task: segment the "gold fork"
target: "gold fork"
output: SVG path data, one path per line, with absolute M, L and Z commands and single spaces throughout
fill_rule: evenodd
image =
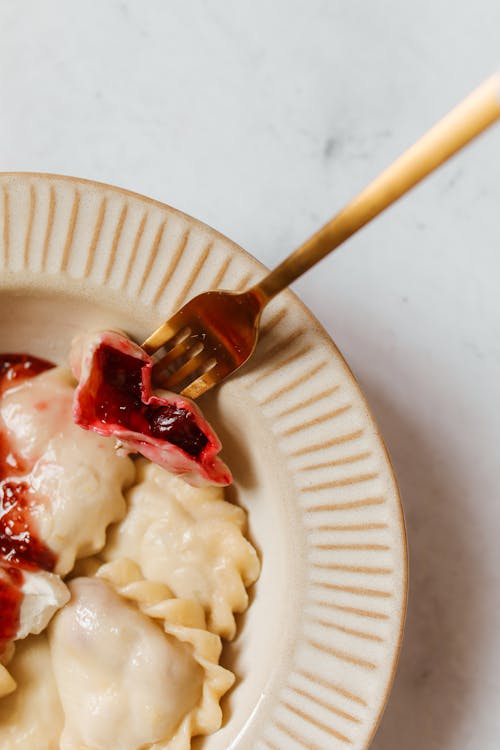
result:
M 192 299 L 144 341 L 143 348 L 150 354 L 159 353 L 153 370 L 155 384 L 195 399 L 230 375 L 246 362 L 256 347 L 260 319 L 263 309 L 272 298 L 384 210 L 489 126 L 500 118 L 500 72 L 482 84 L 384 171 L 329 222 L 258 283 L 245 292 L 208 291 Z

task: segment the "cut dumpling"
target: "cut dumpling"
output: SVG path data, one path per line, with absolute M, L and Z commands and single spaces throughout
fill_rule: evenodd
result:
M 169 634 L 137 606 L 115 591 L 114 587 L 104 579 L 106 569 L 101 578 L 77 578 L 70 582 L 72 597 L 69 603 L 54 619 L 49 629 L 49 636 L 54 672 L 65 716 L 65 722 L 60 742 L 60 750 L 80 750 L 84 747 L 96 750 L 142 750 L 150 747 L 167 748 L 170 740 L 181 730 L 204 696 L 206 672 L 188 639 L 181 639 Z M 161 618 L 162 601 L 160 597 L 169 591 L 153 589 L 153 616 Z M 129 583 L 143 607 L 150 593 L 141 588 L 145 582 Z M 226 680 L 225 691 L 232 682 L 232 675 L 216 665 L 210 665 L 222 673 Z M 139 571 L 131 564 L 125 563 L 125 571 L 132 570 L 136 579 Z M 116 567 L 108 566 L 110 579 L 116 574 Z M 123 578 L 123 564 L 118 564 L 119 580 Z M 190 747 L 181 743 L 178 747 Z M 129 589 L 129 598 L 134 598 Z
M 63 724 L 63 715 L 52 671 L 50 656 L 46 635 L 30 636 L 17 646 L 16 654 L 10 666 L 13 677 L 18 682 L 18 689 L 0 701 L 0 747 L 4 750 L 59 750 L 59 739 Z
M 84 428 L 95 431 L 99 434 L 118 438 L 123 450 L 140 453 L 173 473 L 181 475 L 192 484 L 198 486 L 208 484 L 227 485 L 232 481 L 231 472 L 218 455 L 222 444 L 193 401 L 176 393 L 152 390 L 153 361 L 147 352 L 123 334 L 116 331 L 103 331 L 95 334 L 79 337 L 73 342 L 70 357 L 73 372 L 79 381 L 75 394 L 74 409 L 75 422 Z
M 93 433 L 82 431 L 72 420 L 73 383 L 71 374 L 62 368 L 54 368 L 5 393 L 0 404 L 0 428 L 7 438 L 10 449 L 28 470 L 27 479 L 36 501 L 31 508 L 31 516 L 35 523 L 39 537 L 58 558 L 54 572 L 65 575 L 72 569 L 76 558 L 93 554 L 104 546 L 106 526 L 123 517 L 126 508 L 122 490 L 133 482 L 134 470 L 132 460 L 117 454 L 111 442 Z
M 110 530 L 104 556 L 107 561 L 127 557 L 136 562 L 147 579 L 165 583 L 177 597 L 197 600 L 206 610 L 209 630 L 224 637 L 233 638 L 235 633 L 234 613 L 244 611 L 248 605 L 247 589 L 259 576 L 260 564 L 255 550 L 242 534 L 247 521 L 245 513 L 241 508 L 223 500 L 223 491 L 218 487 L 193 488 L 161 468 L 141 459 L 137 463 L 137 483 L 127 494 L 128 510 L 125 519 Z

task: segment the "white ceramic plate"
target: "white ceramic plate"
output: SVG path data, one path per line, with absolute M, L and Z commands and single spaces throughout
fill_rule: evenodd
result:
M 281 294 L 267 309 L 257 356 L 238 375 L 200 403 L 223 438 L 224 454 L 237 480 L 230 494 L 248 510 L 251 537 L 262 555 L 263 567 L 248 614 L 240 620 L 240 636 L 225 649 L 224 662 L 236 671 L 239 680 L 224 705 L 226 721 L 220 732 L 196 745 L 207 750 L 327 750 L 346 747 L 356 750 L 368 747 L 389 692 L 401 639 L 407 588 L 407 572 L 404 524 L 396 485 L 384 446 L 354 378 L 330 339 L 293 294 Z M 187 298 L 208 288 L 241 289 L 262 275 L 264 267 L 229 240 L 203 224 L 167 206 L 117 188 L 70 178 L 30 174 L 0 175 L 0 351 L 26 351 L 63 363 L 73 334 L 86 329 L 118 325 L 140 341 Z

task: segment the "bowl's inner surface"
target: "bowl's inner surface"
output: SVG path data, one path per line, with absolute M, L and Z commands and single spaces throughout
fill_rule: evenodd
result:
M 223 456 L 233 471 L 235 483 L 227 492 L 228 499 L 238 502 L 247 510 L 249 521 L 249 536 L 261 555 L 262 572 L 259 580 L 250 593 L 251 605 L 247 613 L 240 618 L 238 637 L 224 648 L 222 663 L 236 673 L 236 686 L 223 702 L 225 721 L 222 730 L 210 738 L 195 741 L 194 746 L 215 750 L 237 747 L 242 739 L 250 746 L 267 711 L 269 695 L 275 694 L 281 681 L 287 653 L 291 650 L 295 635 L 298 614 L 301 610 L 298 594 L 303 588 L 298 579 L 303 569 L 304 538 L 291 510 L 294 492 L 269 425 L 244 388 L 235 380 L 221 387 L 215 395 L 208 395 L 199 403 L 223 441 Z M 119 328 L 139 338 L 145 337 L 154 324 L 150 324 L 135 310 L 120 309 L 114 303 L 108 306 L 65 293 L 49 290 L 45 293 L 0 291 L 0 352 L 27 352 L 65 365 L 71 339 L 80 332 L 105 328 Z

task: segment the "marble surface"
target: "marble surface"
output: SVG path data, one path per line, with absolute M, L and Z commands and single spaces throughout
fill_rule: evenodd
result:
M 245 0 L 233 4 L 219 0 L 115 0 L 69 3 L 62 0 L 4 0 L 0 6 L 0 169 L 58 172 L 93 178 L 131 188 L 176 206 L 221 230 L 271 266 L 326 220 L 372 176 L 478 82 L 498 66 L 499 0 L 401 2 L 397 0 Z M 377 750 L 495 750 L 500 732 L 500 577 L 498 561 L 499 495 L 500 298 L 497 290 L 500 271 L 500 130 L 484 137 L 297 284 L 297 292 L 329 330 L 361 382 L 387 441 L 403 493 L 411 552 L 411 594 L 404 647 L 391 699 L 373 746 Z

